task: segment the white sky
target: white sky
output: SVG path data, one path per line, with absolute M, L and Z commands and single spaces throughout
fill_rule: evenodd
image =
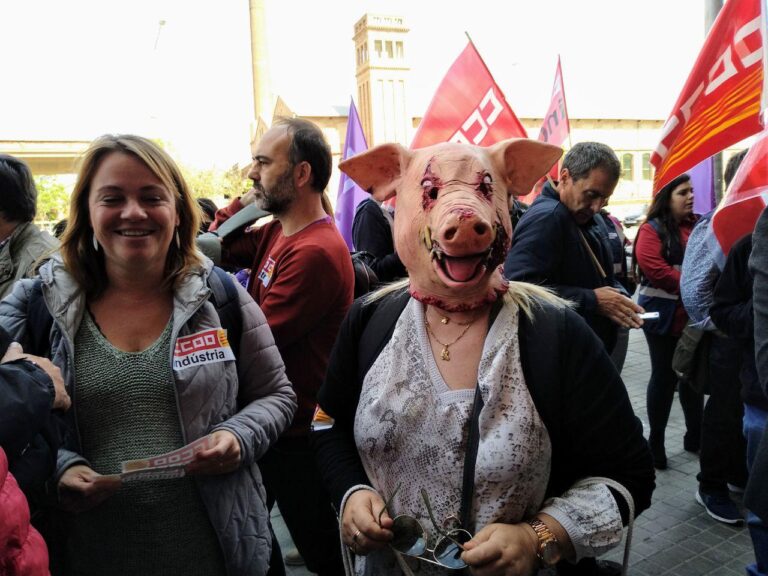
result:
M 299 114 L 346 105 L 355 91 L 353 25 L 365 12 L 404 16 L 410 29 L 405 53 L 412 69 L 408 88 L 412 115 L 422 116 L 444 73 L 465 45 L 467 30 L 518 117 L 542 116 L 549 103 L 557 56 L 561 54 L 568 110 L 571 117 L 667 118 L 704 40 L 704 0 L 472 0 L 462 3 L 445 0 L 267 0 L 268 35 L 273 91 Z M 248 0 L 0 0 L 0 52 L 3 56 L 0 96 L 0 139 L 89 139 L 106 132 L 132 132 L 169 141 L 179 160 L 192 165 L 228 167 L 248 158 L 249 123 L 252 115 Z

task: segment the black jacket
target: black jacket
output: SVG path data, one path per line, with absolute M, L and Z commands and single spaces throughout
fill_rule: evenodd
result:
M 755 359 L 754 332 L 754 322 L 752 302 L 753 286 L 753 277 L 748 268 L 748 262 L 752 249 L 752 235 L 748 234 L 733 245 L 728 255 L 725 265 L 713 292 L 714 301 L 710 309 L 710 317 L 717 327 L 727 335 L 737 341 L 742 352 L 740 366 L 741 395 L 744 402 L 768 411 L 768 399 L 765 395 L 758 380 Z
M 51 411 L 55 394 L 51 379 L 42 369 L 27 361 L 19 360 L 0 364 L 0 443 L 8 457 L 10 470 L 27 496 L 31 497 L 33 491 L 43 490 L 43 485 L 53 472 L 59 443 L 58 421 Z M 10 343 L 10 336 L 0 328 L 0 358 L 4 355 Z
M 364 251 L 371 255 L 365 261 L 375 273 L 379 281 L 385 283 L 408 276 L 406 270 L 395 251 L 393 239 L 392 225 L 382 211 L 382 207 L 372 199 L 366 199 L 359 204 L 356 210 L 352 230 L 354 247 L 356 251 Z
M 508 279 L 529 282 L 550 287 L 560 296 L 575 303 L 577 311 L 603 342 L 609 354 L 615 345 L 617 326 L 607 317 L 597 314 L 597 300 L 593 290 L 605 286 L 612 286 L 624 291 L 623 287 L 615 280 L 613 269 L 613 255 L 604 223 L 594 218 L 585 226 L 579 227 L 565 205 L 560 202 L 557 192 L 548 182 L 540 195 L 522 217 L 514 231 L 511 250 L 507 256 L 503 273 Z M 581 237 L 580 229 L 606 274 L 605 280 L 596 267 Z
M 768 209 L 764 209 L 762 214 L 758 220 L 753 233 L 753 248 L 749 261 L 749 268 L 754 278 L 753 299 L 755 354 L 758 378 L 764 392 L 768 395 Z M 768 428 L 766 428 L 754 459 L 744 497 L 745 506 L 764 521 L 768 521 L 768 492 L 765 488 L 768 477 Z
M 654 473 L 650 453 L 642 433 L 642 425 L 635 416 L 624 386 L 610 359 L 596 337 L 579 316 L 569 309 L 542 304 L 536 309 L 533 330 L 531 321 L 521 315 L 520 334 L 521 361 L 526 382 L 536 407 L 549 433 L 552 446 L 552 466 L 546 497 L 562 494 L 576 481 L 587 476 L 607 476 L 623 484 L 633 496 L 637 514 L 649 507 L 654 486 Z M 318 405 L 336 421 L 333 428 L 310 434 L 324 482 L 337 509 L 346 491 L 356 484 L 370 484 L 354 444 L 353 423 L 365 373 L 390 338 L 397 318 L 408 302 L 408 292 L 402 292 L 368 304 L 359 299 L 354 303 L 343 324 L 332 353 L 325 381 L 318 394 Z M 378 307 L 385 307 L 393 318 L 388 332 L 384 334 L 365 329 Z M 627 510 L 622 497 L 617 496 L 617 502 L 626 521 Z

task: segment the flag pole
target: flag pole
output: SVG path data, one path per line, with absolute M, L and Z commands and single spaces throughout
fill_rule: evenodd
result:
M 493 79 L 493 76 L 490 71 L 482 56 L 477 49 L 468 32 L 465 29 L 465 34 L 470 44 L 473 48 L 479 59 L 489 76 Z M 501 87 L 496 84 L 503 99 L 505 103 L 509 106 L 504 93 L 501 89 Z M 522 123 L 519 124 L 522 126 Z
M 568 119 L 568 147 L 569 151 L 572 147 L 572 144 L 570 126 L 570 117 L 568 114 L 567 105 L 567 101 L 565 97 L 564 84 L 564 80 L 562 71 L 561 58 L 560 54 L 558 54 L 558 73 L 560 77 L 560 83 L 562 88 L 563 96 L 563 103 L 565 111 L 566 118 Z
M 465 30 L 465 34 L 469 42 L 472 46 L 479 58 L 486 71 L 492 79 L 493 77 L 490 71 L 482 56 L 477 49 L 468 32 Z M 502 96 L 506 99 L 502 91 Z

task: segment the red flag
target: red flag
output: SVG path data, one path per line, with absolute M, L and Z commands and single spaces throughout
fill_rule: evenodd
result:
M 561 145 L 569 138 L 570 128 L 566 104 L 560 59 L 558 56 L 558 60 L 555 79 L 552 92 L 551 102 L 548 110 L 544 117 L 543 123 L 539 135 L 539 141 L 555 145 Z
M 451 141 L 487 146 L 510 137 L 527 137 L 526 131 L 510 107 L 471 41 L 453 64 L 440 84 L 414 137 L 411 148 L 419 148 L 442 142 Z
M 558 55 L 558 59 L 550 106 L 544 117 L 543 123 L 539 133 L 539 141 L 561 146 L 569 138 L 570 128 L 565 97 L 560 59 Z M 530 193 L 520 198 L 522 202 L 529 204 L 540 195 L 545 178 L 538 182 Z M 562 159 L 552 166 L 549 173 L 549 178 L 555 181 L 559 180 L 559 171 Z
M 717 242 L 717 246 L 724 260 L 733 244 L 744 235 L 752 232 L 768 198 L 768 131 L 764 131 L 749 150 L 742 162 L 712 220 L 712 231 Z
M 663 129 L 661 140 L 652 156 L 651 162 L 656 168 L 654 187 L 655 192 L 671 180 L 713 154 L 757 132 L 762 128 L 760 116 L 763 79 L 763 49 L 761 33 L 761 0 L 727 0 L 710 31 L 691 73 Z

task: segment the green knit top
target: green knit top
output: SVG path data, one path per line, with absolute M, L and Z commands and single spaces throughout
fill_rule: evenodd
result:
M 75 338 L 75 364 L 76 386 L 74 404 L 82 446 L 82 453 L 96 472 L 106 475 L 120 473 L 120 462 L 168 452 L 184 445 L 170 364 L 171 321 L 156 342 L 142 352 L 130 353 L 116 349 L 101 333 L 87 312 Z M 193 479 L 185 476 L 180 479 L 125 483 L 118 492 L 91 510 L 72 516 L 68 552 L 72 573 L 86 575 L 224 575 L 225 571 L 221 549 Z

